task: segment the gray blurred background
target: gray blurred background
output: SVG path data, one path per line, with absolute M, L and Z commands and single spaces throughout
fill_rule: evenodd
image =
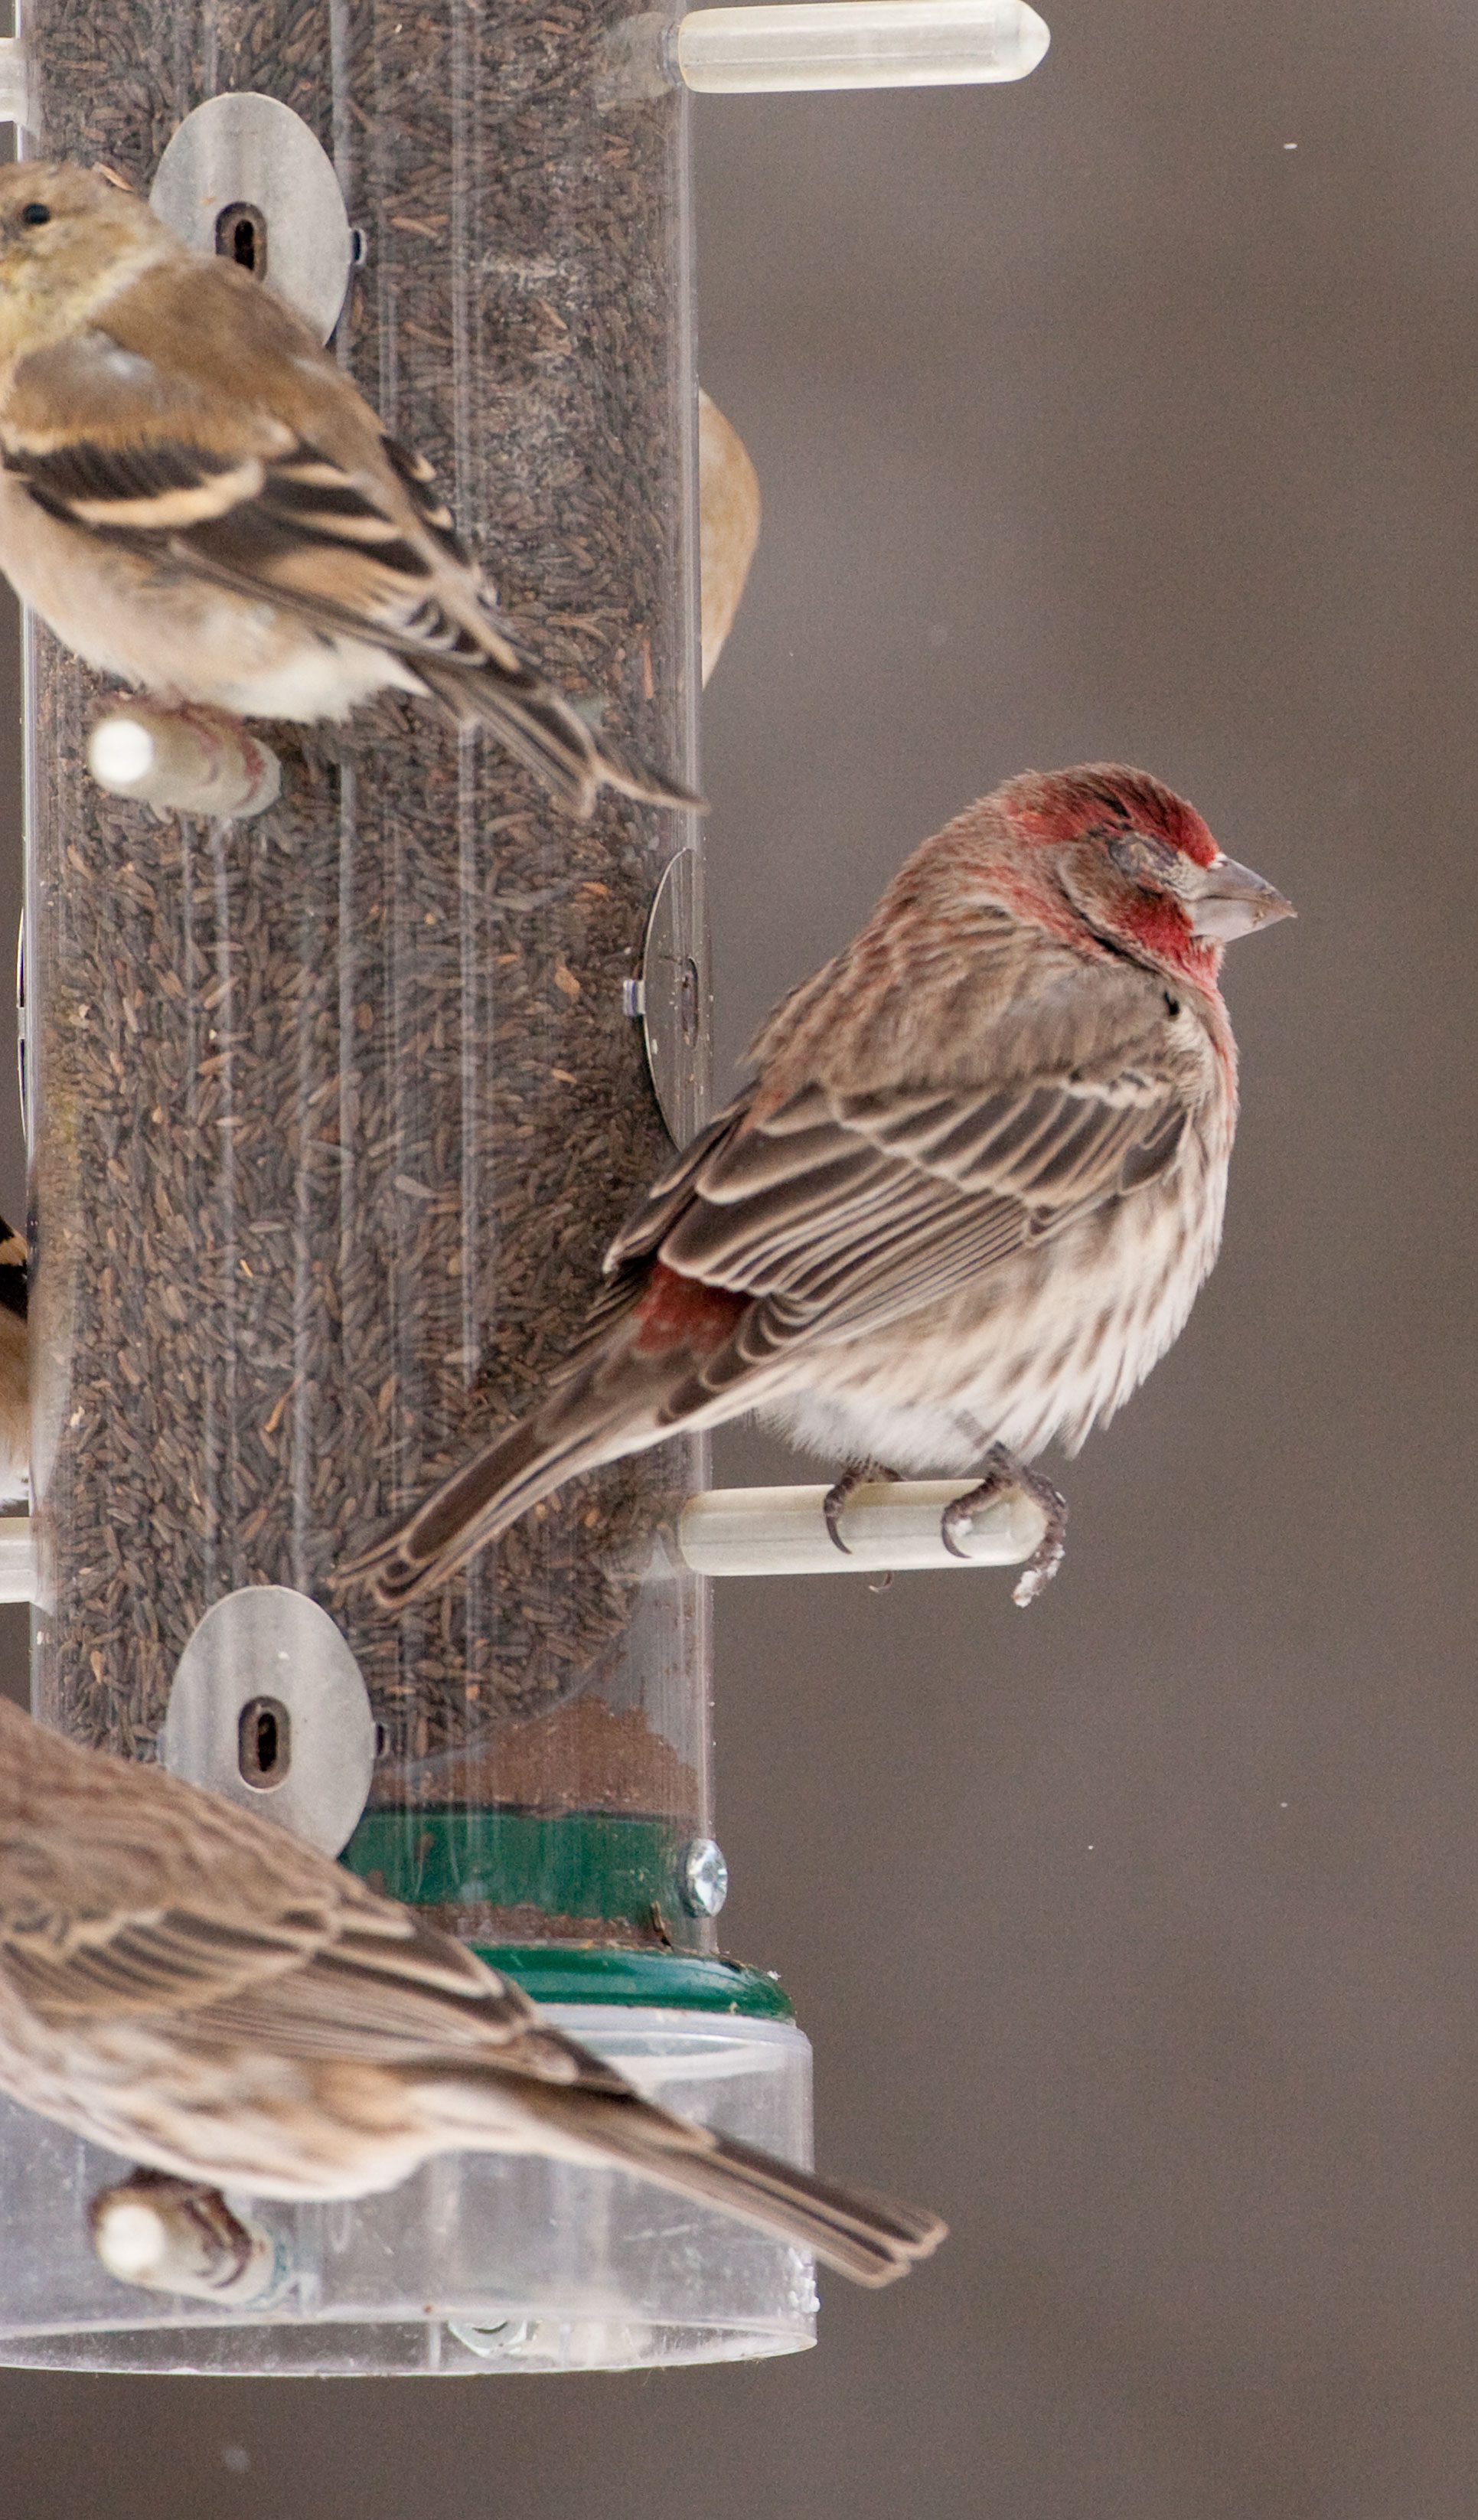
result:
M 1246 1091 L 1224 1260 L 1180 1347 L 1069 1474 L 1073 1539 L 1060 1583 L 1027 1617 L 995 1576 L 730 1585 L 719 1596 L 720 1818 L 735 1879 L 726 1945 L 782 1972 L 819 2052 L 819 2146 L 827 2164 L 942 2206 L 954 2227 L 945 2254 L 887 2296 L 827 2288 L 820 2351 L 788 2363 L 634 2378 L 251 2385 L 0 2376 L 0 2503 L 6 2520 L 1469 2520 L 1478 2489 L 1478 2103 L 1472 1990 L 1478 1806 L 1473 1572 L 1474 717 L 1478 399 L 1469 343 L 1478 262 L 1478 30 L 1462 0 L 1047 0 L 1053 50 L 1019 89 L 698 106 L 702 376 L 759 466 L 767 518 L 749 597 L 705 706 L 712 878 L 724 1061 L 776 995 L 850 933 L 911 844 L 1008 772 L 1116 754 L 1187 791 L 1225 844 L 1292 893 L 1302 917 L 1230 957 Z M 794 1475 L 788 1456 L 745 1435 L 724 1443 L 724 1476 Z M 17 1213 L 20 1156 L 10 1139 L 0 1196 Z

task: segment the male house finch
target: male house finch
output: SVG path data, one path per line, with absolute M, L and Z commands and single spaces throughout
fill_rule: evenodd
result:
M 423 458 L 390 440 L 364 399 L 295 315 L 236 264 L 188 248 L 139 198 L 101 172 L 35 160 L 0 170 L 0 564 L 19 594 L 84 659 L 176 702 L 296 722 L 338 718 L 384 687 L 436 698 L 462 722 L 480 721 L 575 814 L 587 815 L 603 783 L 656 804 L 694 804 L 688 790 L 622 759 L 518 653 L 504 633 Z
M 478 1958 L 272 1823 L 158 1770 L 78 1747 L 0 1700 L 0 2090 L 92 2140 L 165 2173 L 278 2198 L 352 2197 L 394 2186 L 437 2151 L 533 2152 L 575 2163 L 619 2167 L 749 2223 L 870 2285 L 889 2282 L 945 2236 L 938 2217 L 834 2185 L 647 2102 L 615 2071 L 545 2022 L 533 2002 Z
M 854 944 L 784 1001 L 751 1046 L 754 1080 L 666 1170 L 605 1254 L 606 1289 L 540 1406 L 437 1487 L 399 1528 L 356 1562 L 385 1605 L 414 1598 L 575 1472 L 753 1409 L 810 1446 L 855 1465 L 829 1496 L 830 1526 L 863 1462 L 958 1475 L 983 1464 L 981 1484 L 946 1509 L 943 1538 L 954 1549 L 974 1508 L 1023 1479 L 1049 1507 L 1049 1530 L 1015 1589 L 1024 1604 L 1061 1559 L 1064 1507 L 1054 1491 L 1020 1466 L 1055 1436 L 1071 1451 L 1131 1393 L 1178 1334 L 1218 1249 L 1236 1105 L 1236 1051 L 1217 982 L 1225 942 L 1291 912 L 1270 883 L 1225 856 L 1194 810 L 1143 772 L 1104 764 L 1012 779 L 916 851 Z

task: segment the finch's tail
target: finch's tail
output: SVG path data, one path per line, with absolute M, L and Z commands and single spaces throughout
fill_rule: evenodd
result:
M 470 1556 L 571 1477 L 660 1442 L 683 1426 L 736 1414 L 718 1359 L 748 1299 L 681 1280 L 658 1266 L 644 1284 L 609 1291 L 600 1304 L 554 1389 L 529 1417 L 512 1425 L 440 1482 L 399 1525 L 338 1571 L 340 1582 L 368 1581 L 382 1606 L 400 1606 L 450 1578 Z
M 875 2286 L 891 2282 L 938 2246 L 948 2228 L 935 2214 L 823 2180 L 744 2143 L 671 2115 L 629 2091 L 589 2089 L 519 2080 L 518 2098 L 558 2141 L 559 2150 L 597 2155 L 759 2228 L 779 2240 L 809 2251 L 859 2283 Z M 475 2085 L 468 2083 L 464 2067 L 455 2095 L 449 2078 L 443 2100 L 460 2129 L 475 2116 Z M 498 2122 L 506 2130 L 506 2098 Z
M 500 656 L 483 652 L 454 663 L 417 653 L 410 660 L 419 678 L 461 720 L 488 724 L 500 742 L 545 783 L 559 803 L 580 820 L 589 817 L 601 787 L 609 786 L 641 802 L 700 811 L 704 801 L 681 784 L 631 762 L 591 728 L 575 708 L 530 668 L 506 666 Z
M 563 1422 L 547 1430 L 538 1415 L 514 1425 L 432 1490 L 405 1521 L 339 1570 L 340 1581 L 368 1580 L 377 1599 L 386 1607 L 400 1606 L 450 1578 L 473 1554 L 569 1478 L 656 1438 L 644 1430 L 622 1443 L 611 1420 Z

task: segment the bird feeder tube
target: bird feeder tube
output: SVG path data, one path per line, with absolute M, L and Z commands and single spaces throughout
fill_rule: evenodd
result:
M 707 1012 L 699 835 L 692 818 L 607 794 L 575 821 L 489 738 L 460 734 L 412 698 L 382 698 L 342 730 L 224 731 L 119 695 L 34 623 L 26 638 L 28 1076 L 34 1242 L 33 1702 L 77 1740 L 167 1764 L 282 1822 L 473 1944 L 656 2098 L 797 2160 L 810 2152 L 809 2050 L 773 1980 L 714 1957 L 725 1867 L 711 1833 L 706 1598 L 678 1527 L 706 1471 L 702 1444 L 679 1440 L 566 1486 L 438 1589 L 389 1611 L 340 1571 L 476 1442 L 524 1409 L 580 1328 L 607 1238 L 706 1107 Z M 775 9 L 613 22 L 598 0 L 425 0 L 393 12 L 284 0 L 27 0 L 23 50 L 0 54 L 0 109 L 24 124 L 24 152 L 105 167 L 296 306 L 442 491 L 526 649 L 617 751 L 696 784 L 695 404 L 685 83 L 734 88 L 1019 75 L 1046 47 L 1042 22 L 1012 0 Z M 351 2205 L 198 2208 L 41 2120 L 0 2110 L 0 2360 L 67 2367 L 278 2372 L 603 2368 L 786 2352 L 811 2341 L 815 2291 L 804 2256 L 605 2170 L 511 2156 L 445 2156 L 396 2191 Z
M 477 1437 L 526 1401 L 580 1327 L 610 1233 L 701 1111 L 707 1051 L 700 856 L 693 818 L 609 796 L 578 822 L 489 740 L 461 736 L 416 700 L 384 699 L 340 731 L 268 727 L 282 792 L 257 812 L 171 811 L 99 788 L 87 767 L 100 721 L 155 722 L 32 623 L 27 634 L 27 1033 L 34 1246 L 33 1703 L 74 1739 L 169 1764 L 291 1825 L 484 1952 L 657 2096 L 797 2159 L 810 2148 L 809 2050 L 773 1980 L 712 1956 L 724 1867 L 712 1840 L 705 1590 L 676 1547 L 677 1513 L 705 1471 L 701 1445 L 682 1441 L 571 1487 L 410 1611 L 384 1611 L 337 1571 Z M 440 0 L 389 14 L 281 0 L 33 0 L 25 23 L 30 153 L 106 164 L 147 195 L 167 145 L 202 101 L 227 92 L 291 112 L 331 165 L 361 248 L 335 349 L 398 439 L 426 457 L 528 650 L 624 749 L 696 783 L 695 414 L 684 98 L 597 103 L 606 11 Z M 285 2371 L 610 2367 L 790 2351 L 812 2339 L 815 2292 L 804 2257 L 608 2172 L 497 2156 L 445 2158 L 393 2193 L 350 2206 L 260 2208 L 280 2280 L 264 2302 L 126 2282 L 94 2253 L 87 2207 L 131 2168 L 8 2106 L 0 2130 L 0 2361 L 95 2367 Z M 262 199 L 219 235 L 250 238 L 266 287 L 303 261 L 284 249 L 302 205 L 269 132 Z M 662 1116 L 647 1046 L 677 1035 Z M 629 980 L 645 980 L 643 1024 L 625 1012 Z
M 158 1742 L 181 1654 L 212 1606 L 267 1584 L 303 1594 L 334 1619 L 363 1676 L 382 1736 L 361 1860 L 378 1870 L 386 1835 L 447 1834 L 465 1810 L 539 1811 L 562 1847 L 593 1822 L 638 1822 L 653 1847 L 636 1908 L 627 1867 L 609 1902 L 583 1852 L 544 1891 L 527 1872 L 438 1867 L 440 1920 L 494 1941 L 544 1934 L 702 1950 L 710 1930 L 680 1904 L 674 1859 L 708 1824 L 702 1621 L 696 1585 L 661 1546 L 698 1458 L 680 1444 L 568 1492 L 424 1606 L 397 1617 L 336 1586 L 336 1569 L 490 1421 L 531 1390 L 582 1320 L 603 1243 L 669 1147 L 623 1000 L 663 866 L 695 837 L 674 815 L 606 799 L 584 825 L 560 815 L 505 753 L 394 700 L 328 738 L 276 727 L 282 797 L 250 822 L 165 816 L 95 789 L 86 740 L 105 687 L 38 628 L 30 639 L 30 1018 L 35 1142 L 39 1711 L 86 1739 L 133 1751 Z M 388 425 L 436 466 L 532 650 L 641 754 L 691 761 L 694 701 L 692 383 L 680 101 L 595 114 L 579 35 L 527 10 L 502 13 L 496 45 L 450 0 L 350 33 L 286 6 L 193 13 L 137 0 L 103 11 L 39 0 L 27 22 L 34 94 L 47 153 L 106 162 L 143 189 L 207 64 L 221 89 L 273 90 L 331 138 L 370 256 L 339 330 L 343 355 Z M 269 279 L 290 202 L 256 224 Z M 578 1911 L 554 1904 L 574 1872 L 587 1892 Z M 142 75 L 113 74 L 120 44 Z

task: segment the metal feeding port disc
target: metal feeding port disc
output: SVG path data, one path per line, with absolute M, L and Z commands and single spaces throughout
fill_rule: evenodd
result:
M 173 133 L 160 160 L 150 196 L 152 208 L 189 244 L 249 269 L 327 341 L 339 318 L 355 257 L 355 243 L 334 166 L 308 125 L 288 107 L 269 95 L 246 92 L 213 96 L 191 112 Z
M 199 1623 L 180 1657 L 168 1700 L 161 1749 L 167 1769 L 277 1822 L 326 1853 L 336 1856 L 351 1835 L 367 1800 L 376 1755 L 376 1722 L 356 1660 L 335 1622 L 321 1606 L 288 1586 L 245 1586 L 214 1603 Z
M 647 926 L 640 979 L 628 1003 L 641 1022 L 651 1081 L 665 1124 L 676 1146 L 686 1145 L 706 1117 L 706 1047 L 711 989 L 701 864 L 694 849 L 684 847 L 671 858 L 658 883 Z

